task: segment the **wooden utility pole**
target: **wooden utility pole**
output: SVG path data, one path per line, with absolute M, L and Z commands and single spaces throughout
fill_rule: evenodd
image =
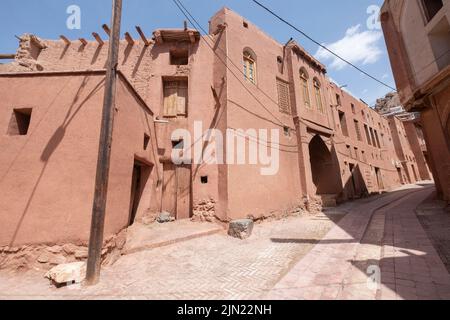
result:
M 90 235 L 86 279 L 86 285 L 93 285 L 98 283 L 100 276 L 101 260 L 101 256 L 103 241 L 104 226 L 109 174 L 112 137 L 114 117 L 114 108 L 118 60 L 120 40 L 120 32 L 122 5 L 122 0 L 113 0 L 113 6 L 111 23 L 112 27 L 109 43 L 108 61 L 107 65 L 102 116 L 100 137 L 95 186 L 95 190 Z

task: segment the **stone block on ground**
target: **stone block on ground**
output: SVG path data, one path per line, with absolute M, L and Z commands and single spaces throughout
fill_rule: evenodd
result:
M 80 283 L 85 279 L 86 271 L 86 262 L 77 262 L 73 263 L 62 264 L 57 266 L 53 268 L 45 274 L 45 278 L 51 280 L 54 284 L 59 285 L 69 284 Z
M 249 219 L 242 219 L 240 220 L 235 220 L 230 222 L 229 226 L 228 235 L 240 239 L 245 239 L 250 237 L 252 233 L 254 225 L 254 224 L 253 220 Z
M 166 212 L 161 212 L 157 218 L 157 222 L 162 223 L 172 222 L 176 220 L 175 219 L 171 214 L 172 213 Z

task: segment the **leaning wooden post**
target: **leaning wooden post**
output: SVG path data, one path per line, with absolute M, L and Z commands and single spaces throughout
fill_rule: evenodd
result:
M 113 0 L 112 22 L 111 22 L 113 29 L 110 37 L 107 68 L 106 73 L 104 97 L 101 126 L 97 166 L 94 199 L 89 244 L 86 279 L 86 285 L 92 285 L 98 283 L 100 277 L 101 257 L 103 242 L 104 225 L 109 173 L 112 138 L 114 115 L 114 107 L 118 60 L 120 40 L 120 31 L 122 4 L 122 0 Z

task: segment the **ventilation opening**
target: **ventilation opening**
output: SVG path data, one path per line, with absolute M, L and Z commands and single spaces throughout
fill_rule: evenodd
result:
M 425 14 L 427 18 L 428 22 L 432 20 L 434 16 L 438 13 L 443 6 L 443 1 L 441 0 L 422 0 L 422 3 L 424 8 Z
M 341 106 L 341 98 L 339 94 L 336 94 L 336 101 L 338 106 Z
M 25 108 L 23 109 L 14 109 L 12 115 L 9 125 L 7 134 L 12 136 L 21 135 L 27 135 L 31 119 L 32 109 L 30 108 Z
M 286 126 L 283 127 L 284 135 L 286 136 L 290 136 L 290 128 Z
M 341 129 L 343 135 L 348 137 L 349 136 L 348 131 L 347 124 L 346 120 L 345 113 L 341 111 L 339 111 L 338 114 L 339 114 L 339 118 Z
M 188 65 L 189 59 L 189 53 L 187 49 L 183 49 L 181 50 L 172 50 L 170 53 L 170 61 L 171 65 Z
M 173 141 L 172 142 L 172 148 L 175 149 L 179 150 L 183 150 L 184 146 L 184 141 L 182 140 L 175 140 Z
M 150 140 L 150 136 L 148 134 L 144 134 L 144 150 L 147 150 Z
M 280 56 L 277 57 L 277 61 L 278 71 L 282 74 L 283 74 L 284 68 L 283 58 Z
M 208 176 L 201 176 L 201 183 L 203 184 L 207 184 L 208 182 Z
M 249 27 L 248 23 L 245 21 L 243 21 L 243 27 L 248 29 Z

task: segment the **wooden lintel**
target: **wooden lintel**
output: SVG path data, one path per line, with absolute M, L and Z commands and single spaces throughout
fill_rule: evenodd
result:
M 0 54 L 0 59 L 15 59 L 15 56 L 17 55 L 13 54 Z

